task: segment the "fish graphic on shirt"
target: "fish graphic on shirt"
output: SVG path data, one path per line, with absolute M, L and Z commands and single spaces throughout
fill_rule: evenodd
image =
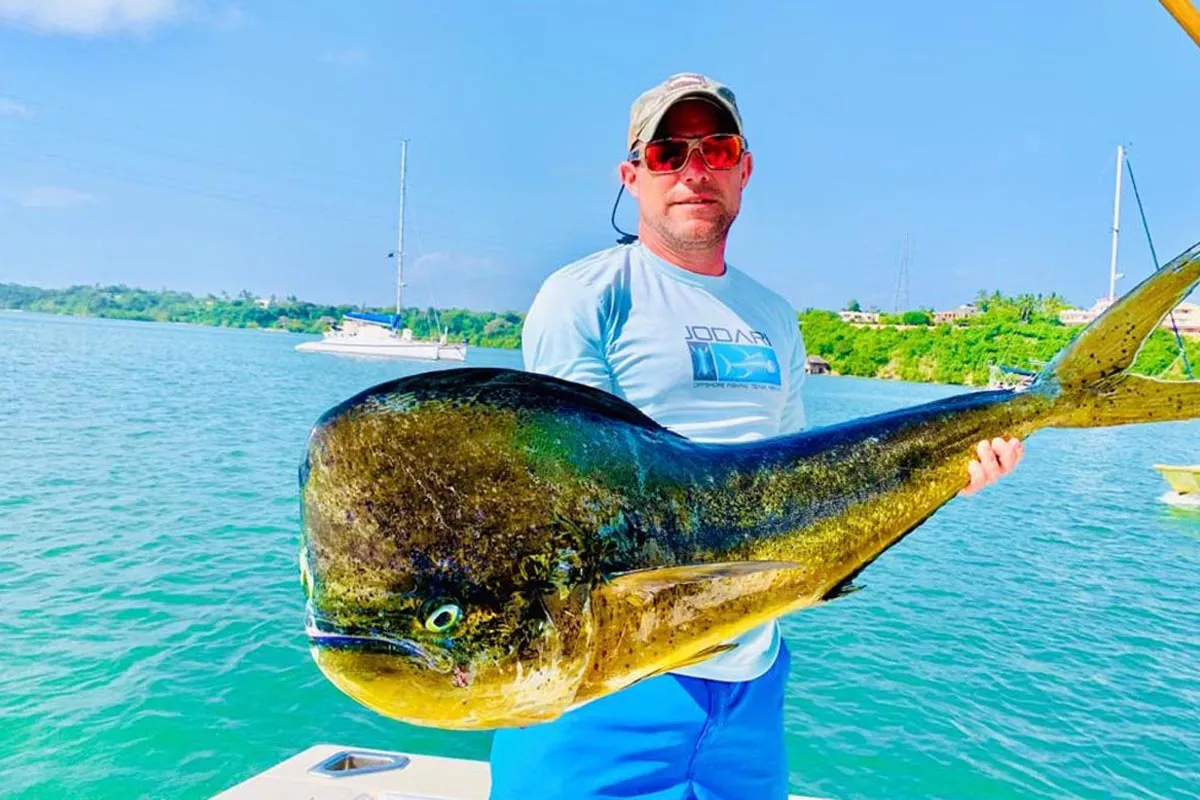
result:
M 723 366 L 721 370 L 722 374 L 729 379 L 744 380 L 754 379 L 764 374 L 771 375 L 779 372 L 778 364 L 774 357 L 773 352 L 766 348 L 754 348 L 759 352 L 738 352 L 736 360 L 726 353 L 716 353 L 716 357 Z

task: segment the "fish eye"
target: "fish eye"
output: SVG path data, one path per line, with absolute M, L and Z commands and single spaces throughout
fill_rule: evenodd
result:
M 433 609 L 425 619 L 424 625 L 427 630 L 436 633 L 444 633 L 453 627 L 460 620 L 462 612 L 460 607 L 454 603 L 444 603 Z

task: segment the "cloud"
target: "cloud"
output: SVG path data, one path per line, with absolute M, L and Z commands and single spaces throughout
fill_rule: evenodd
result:
M 320 57 L 321 62 L 348 68 L 359 68 L 365 66 L 368 61 L 368 54 L 364 50 L 356 48 L 345 48 L 343 49 L 325 51 Z
M 25 118 L 32 117 L 32 112 L 25 106 L 11 99 L 0 97 L 0 117 L 10 117 Z
M 177 19 L 183 13 L 183 0 L 0 0 L 0 24 L 8 24 L 42 33 L 93 36 L 130 32 L 144 33 L 153 28 Z
M 86 192 L 70 188 L 51 186 L 38 186 L 19 192 L 16 199 L 19 206 L 26 208 L 45 209 L 61 209 L 70 208 L 89 203 L 95 200 L 94 196 Z

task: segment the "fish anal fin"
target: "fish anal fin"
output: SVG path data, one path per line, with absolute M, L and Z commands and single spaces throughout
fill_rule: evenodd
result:
M 822 601 L 829 601 L 838 599 L 855 593 L 859 591 L 863 588 L 861 585 L 853 583 L 851 578 L 838 584 L 831 589 L 822 597 Z
M 1200 417 L 1200 381 L 1171 381 L 1131 374 L 1121 374 L 1102 390 L 1076 397 L 1074 405 L 1061 414 L 1054 424 L 1058 427 L 1099 427 L 1141 423 L 1188 420 Z
M 707 648 L 689 657 L 659 668 L 645 677 L 652 677 L 690 666 L 707 660 L 712 657 L 737 648 L 737 643 L 730 642 Z

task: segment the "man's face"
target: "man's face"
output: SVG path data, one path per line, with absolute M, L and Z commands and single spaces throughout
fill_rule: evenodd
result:
M 736 166 L 728 170 L 709 170 L 698 150 L 692 152 L 682 170 L 666 174 L 651 173 L 642 159 L 635 165 L 628 162 L 621 163 L 620 173 L 627 190 L 639 201 L 641 219 L 669 245 L 678 250 L 709 248 L 724 238 L 740 208 L 741 193 L 751 174 L 752 160 L 748 151 Z M 664 117 L 658 136 L 692 138 L 722 131 L 720 112 L 711 104 L 702 100 L 684 100 L 674 105 Z

